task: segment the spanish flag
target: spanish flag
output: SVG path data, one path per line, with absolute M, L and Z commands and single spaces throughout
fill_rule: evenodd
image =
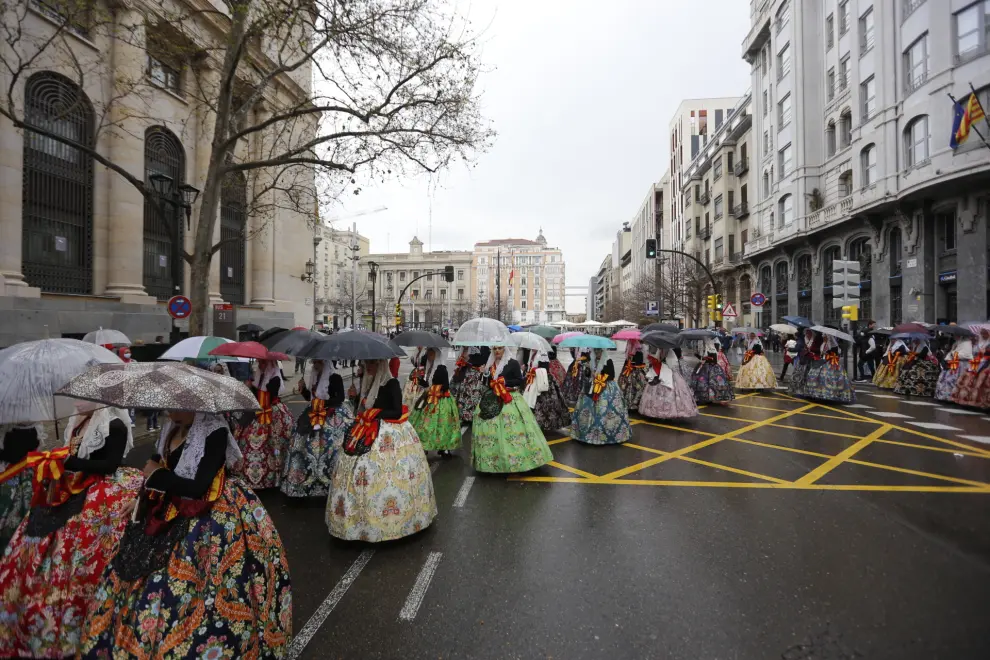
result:
M 950 140 L 950 148 L 955 149 L 964 144 L 968 138 L 972 124 L 985 118 L 984 109 L 975 93 L 971 93 L 964 103 L 954 102 L 954 117 L 952 133 Z

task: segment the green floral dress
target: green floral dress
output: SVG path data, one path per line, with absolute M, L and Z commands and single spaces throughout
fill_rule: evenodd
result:
M 472 464 L 477 471 L 491 473 L 518 473 L 535 469 L 553 460 L 552 453 L 532 411 L 518 392 L 512 392 L 512 401 L 504 405 L 499 415 L 491 419 L 483 420 L 476 409 L 472 434 Z
M 435 401 L 430 403 L 430 391 L 423 406 L 410 412 L 409 420 L 416 432 L 424 451 L 454 450 L 461 447 L 460 414 L 456 401 L 451 395 L 449 391 L 439 394 Z

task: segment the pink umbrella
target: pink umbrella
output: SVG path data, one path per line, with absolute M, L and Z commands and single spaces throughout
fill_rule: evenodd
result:
M 572 331 L 559 334 L 552 339 L 552 344 L 558 344 L 562 341 L 570 337 L 579 336 L 585 334 L 580 332 Z
M 625 329 L 618 332 L 610 337 L 614 340 L 639 340 L 641 336 L 641 331 L 637 329 L 633 328 L 631 329 Z

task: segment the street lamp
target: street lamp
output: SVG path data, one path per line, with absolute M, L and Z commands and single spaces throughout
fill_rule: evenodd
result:
M 308 259 L 305 263 L 305 272 L 300 277 L 300 279 L 307 282 L 311 282 L 314 280 L 315 270 L 315 265 L 312 259 Z
M 371 319 L 372 329 L 371 327 L 372 332 L 376 332 L 376 295 L 377 273 L 379 268 L 379 264 L 373 260 L 368 262 L 369 271 L 371 275 L 372 285 L 371 299 L 372 313 Z
M 322 236 L 315 227 L 313 241 L 314 248 L 313 255 L 313 259 L 307 262 L 307 271 L 311 276 L 311 280 L 313 283 L 314 331 L 319 314 L 317 302 L 318 296 L 318 279 L 316 276 L 316 262 L 318 262 L 318 246 L 322 240 Z M 310 270 L 310 265 L 313 268 Z
M 148 177 L 155 193 L 161 217 L 168 224 L 172 234 L 171 274 L 173 287 L 176 292 L 181 290 L 181 275 L 179 255 L 179 225 L 175 222 L 168 222 L 167 205 L 184 209 L 186 218 L 188 230 L 191 220 L 191 211 L 200 191 L 193 186 L 184 183 L 179 185 L 176 192 L 173 178 L 161 172 L 153 172 Z

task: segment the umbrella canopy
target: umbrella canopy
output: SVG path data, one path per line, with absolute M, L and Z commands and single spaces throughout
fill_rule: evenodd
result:
M 118 346 L 129 346 L 133 343 L 125 334 L 117 330 L 101 328 L 88 333 L 83 337 L 82 341 L 103 346 L 109 345 Z
M 550 323 L 552 325 L 559 328 L 569 327 L 573 327 L 578 324 L 564 320 L 559 321 Z
M 346 333 L 338 333 L 327 336 L 321 336 L 300 350 L 296 355 L 303 358 L 327 360 L 388 359 L 394 357 L 406 357 L 406 353 L 400 348 L 391 345 L 386 338 L 379 334 L 365 331 L 354 330 Z
M 553 338 L 552 341 L 553 344 L 558 344 L 564 340 L 571 337 L 580 336 L 584 334 L 580 332 L 574 331 L 569 332 L 565 332 L 558 335 Z
M 522 330 L 522 327 L 519 325 L 517 325 L 513 324 L 515 325 L 510 325 L 506 326 L 509 331 L 512 332 L 518 332 Z
M 731 334 L 735 335 L 742 334 L 748 334 L 752 333 L 758 336 L 763 336 L 763 331 L 749 327 L 738 327 L 732 329 Z
M 509 340 L 509 345 L 525 349 L 550 352 L 552 349 L 548 341 L 544 338 L 532 332 L 519 332 L 511 334 Z
M 99 364 L 91 367 L 71 380 L 56 393 L 61 395 L 105 404 L 127 409 L 142 409 L 218 413 L 258 409 L 257 399 L 245 384 L 232 377 L 184 364 L 153 362 L 123 364 Z
M 587 327 L 585 328 L 594 327 L 600 327 L 604 324 L 593 320 L 587 320 L 583 322 L 575 325 L 578 327 Z
M 637 323 L 632 322 L 620 319 L 620 320 L 615 321 L 605 324 L 610 327 L 636 327 Z
M 657 323 L 653 323 L 646 326 L 642 331 L 643 333 L 650 332 L 660 332 L 677 333 L 681 330 L 678 326 L 671 324 Z
M 627 328 L 616 333 L 610 337 L 614 340 L 636 340 L 640 339 L 642 333 L 638 329 L 632 328 Z
M 260 343 L 253 341 L 247 341 L 243 342 L 233 342 L 222 344 L 210 351 L 209 356 L 222 356 L 243 358 L 261 360 L 288 360 L 289 356 L 280 352 L 273 352 Z
M 403 347 L 446 348 L 450 347 L 450 343 L 441 336 L 431 332 L 418 330 L 407 330 L 396 335 L 390 342 L 394 347 Z
M 325 335 L 307 330 L 285 330 L 283 329 L 259 340 L 262 344 L 270 350 L 284 353 L 293 356 L 297 356 L 298 352 L 315 340 L 324 338 Z
M 56 410 L 53 394 L 73 378 L 96 364 L 122 364 L 120 358 L 102 346 L 73 339 L 55 338 L 20 343 L 0 351 L 0 424 L 52 421 L 61 416 Z
M 714 332 L 706 329 L 686 329 L 678 333 L 679 336 L 687 340 L 700 340 L 713 338 L 716 336 Z
M 942 334 L 958 337 L 972 337 L 975 333 L 970 328 L 958 325 L 947 325 L 945 326 L 938 326 L 936 331 Z
M 781 324 L 780 323 L 769 325 L 770 329 L 781 334 L 797 334 L 797 328 L 792 325 L 788 324 Z
M 891 335 L 891 339 L 923 340 L 930 339 L 930 335 L 926 333 L 913 333 L 903 332 L 901 333 L 895 333 Z
M 871 331 L 870 330 L 870 334 L 885 336 L 890 336 L 892 333 L 892 329 L 888 327 L 883 327 L 881 328 L 877 328 Z
M 642 343 L 661 349 L 672 349 L 680 346 L 682 339 L 680 335 L 662 331 L 651 331 L 649 332 L 644 332 L 641 338 Z
M 815 325 L 812 321 L 804 317 L 800 316 L 783 316 L 782 319 L 788 323 L 795 326 L 799 328 L 809 328 Z
M 547 325 L 536 325 L 528 328 L 529 331 L 540 336 L 549 341 L 559 334 L 559 330 L 557 328 Z
M 273 327 L 262 332 L 256 340 L 264 344 L 271 336 L 287 331 L 287 329 L 282 327 Z
M 471 319 L 462 324 L 455 334 L 452 346 L 503 346 L 507 345 L 510 332 L 506 326 L 498 320 L 483 317 Z
M 560 342 L 559 346 L 562 348 L 581 348 L 604 349 L 616 349 L 616 344 L 609 338 L 593 335 L 580 334 L 580 335 L 567 338 Z
M 851 342 L 853 341 L 853 337 L 847 333 L 827 326 L 815 325 L 810 328 L 813 332 L 818 332 L 824 335 L 829 335 L 838 339 Z
M 893 327 L 893 333 L 919 333 L 928 334 L 928 329 L 920 323 L 914 323 L 910 322 L 908 323 L 903 323 Z
M 222 337 L 208 336 L 195 336 L 183 340 L 171 347 L 158 359 L 178 361 L 189 359 L 208 359 L 211 357 L 210 352 L 222 344 L 233 343 L 233 341 Z
M 246 332 L 255 332 L 260 333 L 265 330 L 259 325 L 252 323 L 246 323 L 240 325 L 235 328 L 239 331 Z

